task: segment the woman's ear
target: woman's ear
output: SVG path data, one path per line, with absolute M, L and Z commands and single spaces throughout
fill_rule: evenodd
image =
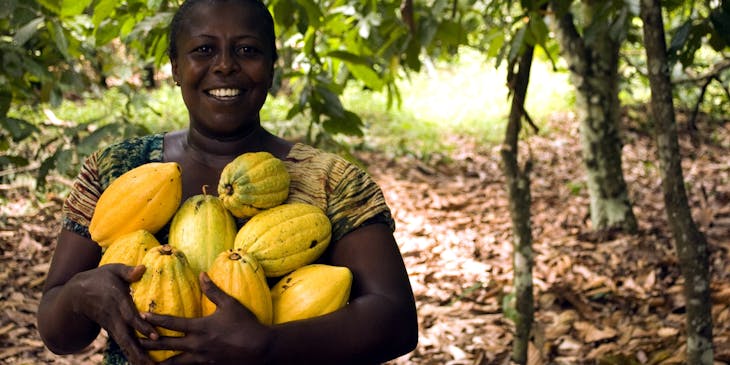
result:
M 170 60 L 171 64 L 171 68 L 173 79 L 176 85 L 180 86 L 178 71 L 177 63 L 175 59 L 171 58 Z

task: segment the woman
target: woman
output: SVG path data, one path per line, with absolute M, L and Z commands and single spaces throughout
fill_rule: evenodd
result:
M 163 364 L 360 364 L 380 363 L 412 351 L 417 341 L 417 321 L 414 299 L 402 258 L 392 233 L 393 221 L 379 189 L 365 172 L 335 156 L 301 144 L 294 144 L 271 134 L 261 127 L 259 115 L 272 82 L 276 53 L 273 20 L 266 7 L 256 0 L 188 0 L 182 5 L 171 24 L 169 52 L 174 79 L 180 87 L 189 115 L 189 127 L 185 130 L 132 139 L 98 151 L 87 159 L 64 206 L 64 221 L 47 279 L 38 314 L 38 328 L 45 343 L 54 353 L 67 354 L 81 351 L 97 337 L 103 327 L 113 341 L 105 356 L 105 363 L 152 364 L 146 351 L 163 349 L 183 351 Z M 215 286 L 205 275 L 200 275 L 203 292 L 217 305 L 217 312 L 207 317 L 188 319 L 137 312 L 127 286 L 141 277 L 145 268 L 114 265 L 97 266 L 101 255 L 100 247 L 89 238 L 88 226 L 96 199 L 112 180 L 133 167 L 152 161 L 178 162 L 182 168 L 183 199 L 200 193 L 202 185 L 216 186 L 223 167 L 241 153 L 266 150 L 284 161 L 292 177 L 290 198 L 318 205 L 326 211 L 333 224 L 333 240 L 320 262 L 350 268 L 354 278 L 350 302 L 342 309 L 321 317 L 272 326 L 261 325 L 247 309 Z M 156 326 L 184 332 L 184 337 L 162 337 L 155 331 Z M 138 339 L 136 332 L 147 335 L 147 339 Z

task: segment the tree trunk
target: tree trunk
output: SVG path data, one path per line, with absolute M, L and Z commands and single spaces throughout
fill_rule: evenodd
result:
M 576 103 L 580 124 L 580 132 L 583 158 L 587 176 L 587 184 L 590 200 L 590 215 L 594 230 L 602 230 L 618 228 L 628 232 L 633 232 L 638 228 L 628 196 L 627 187 L 623 176 L 621 156 L 622 144 L 619 133 L 620 103 L 618 99 L 618 64 L 619 48 L 623 37 L 615 34 L 617 28 L 625 31 L 625 27 L 616 27 L 616 19 L 613 24 L 610 18 L 603 14 L 594 16 L 598 7 L 607 5 L 605 1 L 582 1 L 587 25 L 582 38 L 574 24 L 572 14 L 568 12 L 558 16 L 557 29 L 558 39 L 561 45 L 561 52 L 569 65 L 574 86 L 577 92 Z M 560 8 L 560 1 L 553 1 L 553 9 Z
M 641 15 L 651 91 L 651 107 L 653 118 L 666 212 L 673 235 L 681 269 L 684 279 L 684 292 L 686 303 L 687 364 L 713 365 L 711 297 L 709 286 L 710 281 L 707 242 L 692 218 L 685 190 L 672 97 L 672 86 L 670 80 L 666 51 L 664 28 L 659 0 L 641 0 Z
M 512 360 L 519 364 L 526 364 L 532 324 L 534 316 L 532 268 L 533 264 L 532 238 L 530 221 L 531 217 L 530 208 L 531 204 L 530 183 L 530 170 L 531 162 L 528 157 L 523 170 L 519 167 L 518 156 L 518 141 L 522 118 L 524 114 L 524 105 L 533 56 L 533 46 L 526 46 L 526 51 L 519 57 L 519 68 L 513 80 L 508 80 L 512 88 L 512 97 L 511 108 L 504 142 L 501 149 L 503 168 L 506 178 L 513 235 L 513 282 L 516 304 L 515 333 L 513 344 Z

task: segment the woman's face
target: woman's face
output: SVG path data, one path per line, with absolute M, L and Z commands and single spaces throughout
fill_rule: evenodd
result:
M 259 112 L 264 103 L 273 78 L 273 64 L 270 45 L 273 40 L 267 38 L 260 26 L 252 6 L 234 2 L 201 3 L 196 6 L 182 25 L 177 40 L 177 53 L 171 61 L 174 79 L 180 84 L 184 101 L 189 111 L 191 127 L 206 135 L 220 139 L 233 138 L 247 133 L 259 123 Z

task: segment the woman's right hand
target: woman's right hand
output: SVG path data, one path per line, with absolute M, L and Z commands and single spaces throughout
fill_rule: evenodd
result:
M 85 316 L 105 329 L 120 347 L 131 364 L 154 364 L 140 346 L 135 331 L 155 340 L 159 336 L 152 325 L 142 319 L 130 295 L 129 285 L 142 277 L 146 267 L 141 265 L 135 267 L 118 264 L 107 264 L 95 269 L 81 272 L 68 281 L 64 290 L 65 294 L 70 296 L 73 312 Z

